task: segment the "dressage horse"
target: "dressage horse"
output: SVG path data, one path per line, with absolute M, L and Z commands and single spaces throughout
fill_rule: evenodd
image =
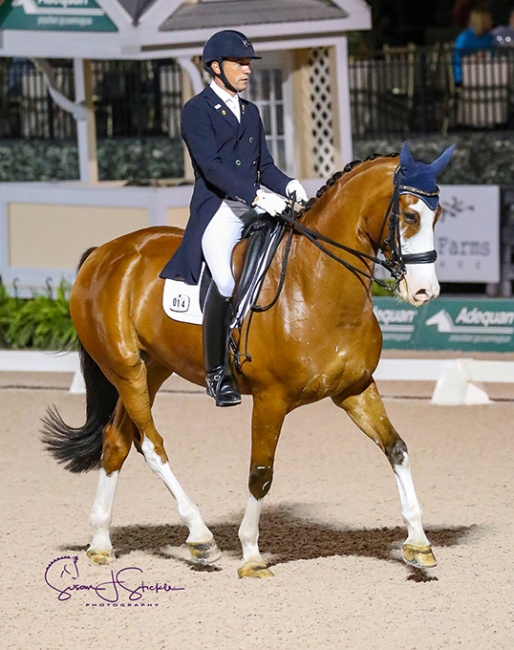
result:
M 259 305 L 272 304 L 271 309 L 252 312 L 233 335 L 237 343 L 245 342 L 246 357 L 232 369 L 244 395 L 253 397 L 251 458 L 248 503 L 239 531 L 243 557 L 238 573 L 242 577 L 268 577 L 273 575 L 261 557 L 258 544 L 260 508 L 271 487 L 275 453 L 285 415 L 297 408 L 327 397 L 346 412 L 354 422 L 386 454 L 398 482 L 403 519 L 409 532 L 402 551 L 407 564 L 425 568 L 437 565 L 422 523 L 422 512 L 414 489 L 407 447 L 389 420 L 373 377 L 381 353 L 382 335 L 372 309 L 372 283 L 375 263 L 382 263 L 395 275 L 397 295 L 417 307 L 438 296 L 439 286 L 435 271 L 434 226 L 440 212 L 435 177 L 449 162 L 451 148 L 430 165 L 413 159 L 405 143 L 400 155 L 376 156 L 348 165 L 325 185 L 298 217 L 287 224 L 290 234 L 282 240 L 268 270 L 259 295 Z M 82 368 L 86 386 L 86 424 L 80 428 L 68 427 L 55 409 L 48 409 L 42 436 L 47 449 L 73 473 L 99 468 L 98 487 L 91 514 L 92 540 L 87 553 L 92 562 L 107 563 L 115 559 L 109 533 L 118 475 L 133 443 L 175 498 L 180 519 L 190 529 L 187 541 L 193 560 L 213 564 L 221 554 L 196 505 L 184 491 L 173 472 L 150 408 L 162 383 L 173 373 L 203 387 L 205 381 L 201 327 L 168 319 L 161 307 L 163 287 L 160 271 L 181 240 L 182 230 L 171 227 L 151 227 L 120 237 L 84 254 L 70 297 L 70 311 L 79 337 Z M 381 249 L 383 262 L 376 255 Z

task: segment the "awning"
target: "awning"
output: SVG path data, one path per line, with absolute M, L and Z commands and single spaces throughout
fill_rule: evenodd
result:
M 352 30 L 366 30 L 371 28 L 371 9 L 363 0 L 200 0 L 196 2 L 173 0 L 5 0 L 0 6 L 0 56 L 16 56 L 54 58 L 130 59 L 165 58 L 187 56 L 200 53 L 202 44 L 215 31 L 226 28 L 242 31 L 256 42 L 288 41 L 294 49 L 294 41 L 311 36 L 340 35 Z

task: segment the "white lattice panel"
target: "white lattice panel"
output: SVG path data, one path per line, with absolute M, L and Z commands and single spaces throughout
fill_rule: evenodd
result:
M 334 165 L 334 142 L 333 131 L 329 52 L 327 48 L 312 49 L 309 61 L 311 95 L 310 96 L 313 133 L 313 163 L 314 171 L 322 178 L 329 177 L 335 172 Z

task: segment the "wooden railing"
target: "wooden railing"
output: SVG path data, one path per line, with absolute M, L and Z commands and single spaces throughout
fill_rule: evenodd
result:
M 181 74 L 179 66 L 171 60 L 151 61 L 94 61 L 92 66 L 94 101 L 96 113 L 97 133 L 98 137 L 166 135 L 179 138 L 180 126 L 180 111 L 182 103 Z M 72 139 L 76 137 L 76 127 L 74 118 L 54 104 L 47 91 L 42 72 L 34 66 L 29 59 L 12 59 L 0 58 L 0 138 L 30 139 L 34 138 L 57 139 Z M 54 73 L 62 92 L 69 97 L 73 97 L 73 69 L 71 60 L 54 63 Z
M 449 43 L 426 47 L 407 46 L 400 48 L 385 47 L 368 59 L 351 59 L 349 72 L 352 128 L 354 135 L 364 138 L 400 134 L 443 133 L 473 129 L 501 129 L 514 130 L 514 47 L 486 55 L 464 57 L 462 64 L 462 85 L 455 84 L 453 44 Z M 160 135 L 179 136 L 180 111 L 182 102 L 180 68 L 172 61 L 95 61 L 93 67 L 94 86 L 98 136 L 137 136 Z M 70 139 L 75 137 L 75 120 L 54 104 L 47 93 L 42 75 L 27 58 L 19 60 L 0 58 L 0 138 L 35 138 Z M 71 61 L 64 61 L 55 66 L 55 75 L 67 96 L 74 95 Z
M 452 131 L 499 129 L 514 130 L 514 48 L 499 50 L 493 53 L 472 54 L 462 57 L 462 83 L 455 83 L 455 58 L 452 43 L 423 48 L 411 45 L 403 48 L 386 48 L 368 60 L 352 60 L 350 64 L 350 86 L 352 113 L 352 127 L 354 134 L 365 138 L 380 135 L 419 133 L 445 133 Z

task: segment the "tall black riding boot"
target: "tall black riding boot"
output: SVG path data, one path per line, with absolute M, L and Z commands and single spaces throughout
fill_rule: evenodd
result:
M 230 298 L 225 297 L 220 294 L 215 283 L 212 281 L 207 293 L 203 310 L 203 343 L 205 368 L 207 373 L 206 378 L 207 394 L 214 398 L 217 406 L 229 406 L 241 404 L 241 396 L 239 390 L 235 385 L 231 374 L 228 356 L 228 347 L 230 320 Z

